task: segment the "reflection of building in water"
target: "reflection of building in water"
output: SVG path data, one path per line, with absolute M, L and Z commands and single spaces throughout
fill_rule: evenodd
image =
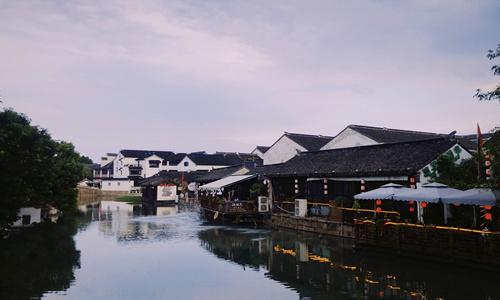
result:
M 159 216 L 169 215 L 176 214 L 178 211 L 178 207 L 176 204 L 175 206 L 163 207 L 157 207 L 156 210 L 156 215 Z
M 102 201 L 99 218 L 99 230 L 105 235 L 112 236 L 116 236 L 119 241 L 128 241 L 152 239 L 163 239 L 173 237 L 174 226 L 169 223 L 164 223 L 143 221 L 133 217 L 144 215 L 153 215 L 162 216 L 173 215 L 178 212 L 178 206 L 160 207 L 152 207 L 145 205 L 133 205 L 121 202 L 107 201 Z
M 499 299 L 500 287 L 495 282 L 495 277 L 485 273 L 471 274 L 471 270 L 445 265 L 427 264 L 419 260 L 398 258 L 397 262 L 394 257 L 367 252 L 353 252 L 353 240 L 338 238 L 328 238 L 318 239 L 313 235 L 302 234 L 299 236 L 285 232 L 269 231 L 247 232 L 243 230 L 216 228 L 200 232 L 199 236 L 202 246 L 219 257 L 251 268 L 267 270 L 266 276 L 281 283 L 288 288 L 297 291 L 302 299 L 418 299 Z M 459 290 L 457 286 L 467 286 L 467 291 Z

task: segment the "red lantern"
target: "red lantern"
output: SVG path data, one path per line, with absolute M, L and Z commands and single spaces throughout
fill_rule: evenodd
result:
M 421 204 L 420 204 L 422 208 L 424 208 L 428 205 L 427 204 L 426 202 L 421 202 Z
M 492 220 L 492 216 L 491 213 L 485 213 L 485 215 L 484 215 L 486 220 Z
M 489 210 L 491 210 L 492 206 L 491 208 L 491 205 L 486 205 L 485 204 L 484 209 Z
M 415 202 L 410 200 L 409 203 L 410 205 L 415 204 L 413 203 Z
M 458 207 L 460 204 L 458 203 L 454 203 L 456 204 L 454 205 Z
M 415 178 L 413 177 L 411 177 L 410 180 L 411 183 L 415 183 Z
M 414 207 L 409 207 L 409 211 L 412 212 L 414 212 Z
M 376 211 L 377 213 L 381 213 L 382 211 L 383 210 L 379 207 L 377 207 Z
M 361 190 L 364 191 L 365 190 L 365 186 L 361 186 Z
M 485 161 L 485 166 L 487 167 L 491 166 L 491 162 L 489 161 Z
M 382 200 L 376 200 L 376 205 L 379 205 L 380 206 L 382 202 L 380 201 Z

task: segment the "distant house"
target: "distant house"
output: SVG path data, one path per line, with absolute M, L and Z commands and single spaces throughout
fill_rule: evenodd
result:
M 113 163 L 117 155 L 118 154 L 112 153 L 107 153 L 106 157 L 101 157 L 101 161 L 99 166 L 92 168 L 94 178 L 111 178 L 113 177 L 114 165 Z
M 19 212 L 18 215 L 20 218 L 11 226 L 14 227 L 24 227 L 29 226 L 33 224 L 40 223 L 41 219 L 41 208 L 37 207 L 21 207 Z
M 264 165 L 276 164 L 285 162 L 287 161 L 299 153 L 307 151 L 314 151 L 319 150 L 332 140 L 334 138 L 320 135 L 311 135 L 291 133 L 285 132 L 263 155 L 263 159 Z
M 169 151 L 154 151 L 145 155 L 147 156 L 141 157 L 136 159 L 138 163 L 137 166 L 133 166 L 129 167 L 131 175 L 138 175 L 144 178 L 150 177 L 156 174 L 161 171 L 178 171 L 178 165 L 187 154 L 183 153 L 176 153 Z
M 204 152 L 197 152 L 188 154 L 182 159 L 178 165 L 178 171 L 209 171 L 215 169 L 228 167 L 233 166 L 240 165 L 244 163 L 248 163 L 261 164 L 262 160 L 258 156 L 250 154 L 242 153 L 222 153 L 208 154 Z

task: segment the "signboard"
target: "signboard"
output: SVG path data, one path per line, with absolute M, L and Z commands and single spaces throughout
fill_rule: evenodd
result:
M 229 202 L 227 203 L 228 207 L 228 213 L 246 213 L 246 203 L 242 202 Z
M 157 201 L 175 201 L 176 199 L 176 186 L 174 185 L 168 184 L 170 185 L 161 185 L 157 187 Z

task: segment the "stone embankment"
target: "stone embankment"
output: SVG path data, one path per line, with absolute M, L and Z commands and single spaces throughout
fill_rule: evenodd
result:
M 323 235 L 331 235 L 350 238 L 355 238 L 355 233 L 354 226 L 352 225 L 345 224 L 342 222 L 335 221 L 317 217 L 299 217 L 281 214 L 271 216 L 271 223 L 273 226 L 291 229 L 299 231 L 304 231 L 316 233 Z

